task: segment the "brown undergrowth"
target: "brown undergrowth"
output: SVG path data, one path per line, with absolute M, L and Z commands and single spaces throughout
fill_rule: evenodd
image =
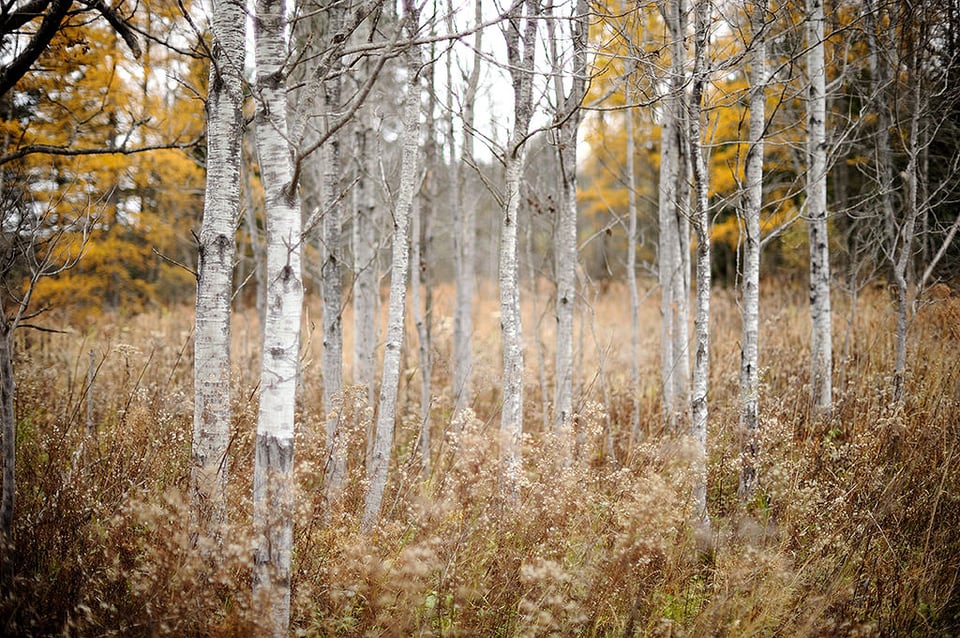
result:
M 813 421 L 808 417 L 807 310 L 800 290 L 768 289 L 762 303 L 760 488 L 751 503 L 738 501 L 737 377 L 739 316 L 732 296 L 717 290 L 714 302 L 709 487 L 710 531 L 690 527 L 688 446 L 662 434 L 657 397 L 657 307 L 652 301 L 641 310 L 641 387 L 629 387 L 629 309 L 621 290 L 595 296 L 580 319 L 576 453 L 572 461 L 543 426 L 544 409 L 533 336 L 528 335 L 524 482 L 516 496 L 503 493 L 498 459 L 497 318 L 489 300 L 478 307 L 476 396 L 471 413 L 452 418 L 449 391 L 449 290 L 438 293 L 432 473 L 423 477 L 417 454 L 419 373 L 413 353 L 408 355 L 392 472 L 381 525 L 370 535 L 360 534 L 366 448 L 375 413 L 358 387 L 346 390 L 341 416 L 348 461 L 347 485 L 332 503 L 325 497 L 318 339 L 307 340 L 297 436 L 298 509 L 295 535 L 293 631 L 307 636 L 687 636 L 952 635 L 960 631 L 960 416 L 960 299 L 944 295 L 921 305 L 911 326 L 907 398 L 898 405 L 890 398 L 893 314 L 889 298 L 864 294 L 848 326 L 849 309 L 839 304 L 835 326 L 837 398 L 833 415 Z M 256 319 L 243 313 L 235 324 L 235 431 L 231 449 L 230 525 L 218 550 L 197 543 L 186 500 L 192 408 L 189 311 L 138 317 L 120 326 L 91 328 L 85 336 L 46 335 L 17 343 L 18 497 L 13 584 L 0 594 L 0 635 L 245 636 L 255 632 L 257 619 L 250 615 L 250 497 L 256 406 Z M 641 397 L 641 433 L 637 438 L 629 427 L 634 391 Z M 96 364 L 91 404 L 86 386 L 90 350 Z M 540 335 L 549 363 L 551 333 Z M 223 557 L 214 564 L 203 558 L 213 552 Z

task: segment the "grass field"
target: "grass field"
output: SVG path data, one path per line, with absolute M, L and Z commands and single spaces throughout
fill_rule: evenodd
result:
M 854 313 L 841 295 L 834 295 L 836 407 L 831 419 L 812 423 L 808 417 L 808 316 L 804 290 L 765 281 L 761 306 L 761 419 L 760 488 L 747 505 L 737 500 L 739 313 L 732 294 L 718 289 L 714 297 L 708 500 L 712 523 L 708 539 L 691 531 L 686 445 L 662 434 L 658 398 L 658 299 L 650 297 L 641 311 L 640 372 L 641 436 L 633 437 L 631 427 L 629 295 L 617 286 L 588 296 L 578 323 L 578 458 L 569 464 L 544 430 L 542 381 L 552 388 L 552 325 L 546 296 L 526 305 L 525 479 L 519 504 L 503 499 L 498 483 L 499 329 L 495 289 L 483 290 L 476 309 L 474 415 L 452 422 L 450 387 L 451 288 L 436 291 L 432 474 L 423 478 L 415 444 L 419 427 L 419 373 L 415 347 L 407 350 L 393 465 L 381 526 L 370 536 L 360 535 L 365 453 L 374 411 L 355 386 L 345 393 L 343 421 L 351 453 L 346 497 L 331 510 L 323 499 L 323 452 L 318 308 L 307 313 L 296 456 L 299 491 L 295 540 L 292 627 L 310 636 L 686 636 L 957 635 L 960 622 L 960 298 L 944 297 L 921 306 L 910 328 L 906 398 L 898 406 L 891 401 L 894 307 L 882 290 L 862 294 Z M 201 560 L 186 499 L 192 424 L 192 307 L 179 307 L 130 318 L 108 317 L 64 335 L 23 335 L 17 340 L 18 490 L 14 587 L 0 594 L 0 635 L 246 636 L 256 627 L 250 608 L 252 446 L 256 423 L 259 327 L 254 311 L 238 313 L 234 327 L 235 431 L 231 449 L 230 526 L 219 565 Z M 92 393 L 86 393 L 91 350 L 96 364 Z M 350 308 L 346 309 L 345 353 L 352 344 Z M 539 367 L 534 328 L 538 326 L 545 369 Z

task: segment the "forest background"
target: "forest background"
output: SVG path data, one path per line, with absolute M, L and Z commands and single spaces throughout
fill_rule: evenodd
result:
M 2 246 L 3 551 L 0 625 L 4 634 L 345 635 L 951 635 L 960 629 L 958 440 L 960 308 L 958 98 L 960 7 L 953 2 L 718 3 L 704 0 L 639 3 L 378 3 L 119 2 L 36 0 L 4 3 L 0 17 Z M 299 281 L 280 316 L 288 325 L 270 324 L 274 285 L 290 273 Z M 203 305 L 215 253 L 227 265 L 218 305 Z M 219 104 L 235 119 L 232 135 L 214 134 Z M 293 373 L 275 374 L 269 363 L 282 345 Z M 296 347 L 272 341 L 293 323 Z M 209 233 L 219 205 L 228 230 Z M 202 341 L 205 320 L 222 341 Z

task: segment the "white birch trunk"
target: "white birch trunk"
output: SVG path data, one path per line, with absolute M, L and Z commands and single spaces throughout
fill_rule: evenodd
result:
M 412 254 L 411 285 L 418 298 L 414 301 L 415 320 L 418 336 L 421 379 L 420 398 L 421 413 L 420 434 L 421 465 L 423 478 L 429 477 L 431 469 L 431 422 L 433 362 L 432 348 L 433 292 L 431 273 L 432 220 L 435 213 L 435 204 L 437 197 L 436 179 L 441 169 L 435 134 L 436 121 L 432 106 L 427 109 L 425 127 L 428 135 L 425 146 L 424 161 L 426 168 L 422 189 L 421 205 L 414 208 L 415 222 L 411 235 L 415 244 Z M 428 95 L 435 95 L 434 69 L 432 63 L 426 70 Z M 435 45 L 431 45 L 430 60 L 436 59 Z M 420 296 L 422 290 L 422 313 Z
M 763 182 L 764 131 L 765 127 L 766 52 L 764 28 L 766 1 L 762 0 L 754 7 L 751 18 L 753 40 L 750 73 L 750 108 L 749 135 L 745 174 L 745 189 L 743 211 L 745 235 L 743 242 L 744 259 L 741 296 L 742 320 L 741 357 L 739 380 L 740 418 L 739 422 L 742 439 L 742 466 L 739 490 L 741 497 L 746 500 L 753 496 L 756 483 L 755 459 L 757 452 L 758 406 L 759 296 L 760 236 L 760 214 L 762 206 Z
M 661 154 L 660 181 L 658 189 L 659 249 L 659 281 L 661 288 L 661 379 L 664 415 L 671 430 L 676 431 L 681 421 L 686 422 L 689 412 L 689 312 L 688 307 L 689 285 L 689 240 L 685 215 L 689 191 L 687 184 L 687 162 L 684 151 L 684 140 L 686 133 L 683 129 L 684 93 L 683 0 L 673 0 L 663 5 L 663 12 L 671 37 L 671 59 L 669 91 L 664 100 L 664 117 L 661 133 Z
M 556 315 L 557 325 L 555 365 L 554 422 L 555 431 L 567 444 L 572 424 L 574 319 L 576 298 L 577 234 L 577 140 L 582 113 L 580 109 L 586 90 L 587 57 L 586 52 L 589 11 L 586 0 L 578 0 L 574 8 L 575 14 L 571 23 L 571 34 L 573 49 L 571 87 L 568 94 L 564 96 L 562 59 L 557 55 L 552 19 L 548 23 L 553 79 L 557 109 L 554 120 L 560 123 L 556 133 L 561 175 L 561 202 L 555 238 L 555 265 L 557 280 Z
M 520 307 L 518 256 L 518 218 L 520 207 L 521 184 L 526 154 L 525 139 L 527 135 L 532 111 L 532 78 L 534 67 L 536 24 L 534 19 L 539 9 L 538 0 L 526 0 L 526 23 L 521 37 L 521 6 L 518 2 L 509 19 L 505 34 L 514 92 L 514 127 L 505 155 L 506 170 L 505 185 L 506 201 L 500 227 L 499 268 L 499 288 L 503 357 L 503 404 L 501 418 L 501 456 L 504 466 L 504 480 L 506 492 L 513 497 L 517 494 L 522 465 L 521 446 L 523 423 L 523 374 L 524 364 Z
M 191 489 L 197 521 L 205 533 L 219 541 L 226 514 L 226 490 L 229 474 L 228 449 L 232 417 L 230 383 L 230 324 L 236 237 L 235 231 L 240 212 L 241 157 L 244 125 L 242 109 L 246 14 L 242 0 L 218 0 L 214 5 L 212 57 L 210 67 L 207 106 L 207 177 L 203 220 L 199 240 L 194 348 L 194 425 L 192 445 Z
M 403 125 L 404 124 L 400 182 L 393 222 L 392 262 L 387 331 L 379 403 L 373 449 L 369 467 L 369 487 L 365 497 L 362 527 L 368 533 L 379 521 L 388 475 L 393 440 L 404 333 L 404 318 L 407 280 L 409 264 L 409 245 L 408 230 L 416 187 L 419 157 L 420 75 L 421 54 L 415 45 L 406 52 L 409 77 L 404 105 Z M 404 0 L 408 34 L 412 40 L 417 34 L 419 13 L 413 0 Z
M 455 227 L 454 238 L 454 268 L 456 285 L 453 334 L 453 388 L 454 412 L 458 413 L 469 405 L 472 391 L 473 358 L 472 354 L 473 306 L 476 272 L 475 258 L 476 248 L 476 204 L 468 199 L 466 189 L 466 173 L 475 161 L 474 150 L 475 105 L 481 67 L 482 28 L 475 32 L 473 45 L 474 55 L 471 69 L 462 103 L 463 138 L 461 159 L 455 161 L 453 155 L 453 115 L 454 111 L 452 91 L 448 97 L 450 164 L 454 171 L 452 195 Z M 482 23 L 482 0 L 475 0 L 475 25 Z M 453 7 L 452 0 L 448 3 L 450 32 L 453 32 Z M 448 65 L 448 86 L 452 87 L 452 73 Z M 453 65 L 452 56 L 448 64 Z
M 920 133 L 920 117 L 922 108 L 921 95 L 922 90 L 917 48 L 921 44 L 913 43 L 911 47 L 909 74 L 912 104 L 906 149 L 908 159 L 908 163 L 902 174 L 904 185 L 904 200 L 905 218 L 900 230 L 899 245 L 893 249 L 898 253 L 893 270 L 893 277 L 896 291 L 897 309 L 897 319 L 895 335 L 895 356 L 893 376 L 893 396 L 895 401 L 899 402 L 903 399 L 906 363 L 906 343 L 908 324 L 908 292 L 907 269 L 913 256 L 913 248 L 919 214 L 918 189 L 919 176 L 918 171 L 918 160 L 921 152 Z
M 627 276 L 631 307 L 631 344 L 630 365 L 631 393 L 633 405 L 631 416 L 630 428 L 634 441 L 638 441 L 640 434 L 640 400 L 639 391 L 640 383 L 639 360 L 639 297 L 636 273 L 637 262 L 636 251 L 638 224 L 638 216 L 635 167 L 635 149 L 633 111 L 630 107 L 632 99 L 631 89 L 632 74 L 637 71 L 634 63 L 631 73 L 624 78 L 624 100 L 628 108 L 625 112 L 626 158 L 625 165 L 628 200 L 628 223 Z
M 808 0 L 808 71 L 810 78 L 808 108 L 808 157 L 809 165 L 807 190 L 808 230 L 810 250 L 810 276 L 809 289 L 811 320 L 811 394 L 814 414 L 828 415 L 832 405 L 832 347 L 829 248 L 827 225 L 827 154 L 825 130 L 826 107 L 824 45 L 824 13 L 822 0 Z
M 705 87 L 710 79 L 706 56 L 709 39 L 710 5 L 709 0 L 695 0 L 695 54 L 689 119 L 690 127 L 690 142 L 696 204 L 693 222 L 697 242 L 696 265 L 696 279 L 695 350 L 693 378 L 691 434 L 694 442 L 692 469 L 693 480 L 692 495 L 695 519 L 702 525 L 709 526 L 706 498 L 707 488 L 706 444 L 709 421 L 708 399 L 709 381 L 711 274 L 711 259 L 708 170 L 702 142 L 703 101 Z
M 327 498 L 335 499 L 341 491 L 346 471 L 346 455 L 338 441 L 342 408 L 343 375 L 342 290 L 341 211 L 340 180 L 341 168 L 340 133 L 334 133 L 323 146 L 321 158 L 323 162 L 322 196 L 323 216 L 321 223 L 320 254 L 322 258 L 320 277 L 322 305 L 323 344 L 321 359 L 323 382 L 323 409 L 325 416 L 325 433 L 328 464 L 326 481 Z M 330 77 L 323 82 L 325 119 L 327 126 L 341 118 L 341 94 L 343 65 L 339 54 L 334 54 L 330 70 Z M 327 10 L 329 29 L 337 35 L 343 28 L 345 6 L 334 2 Z
M 253 493 L 254 554 L 253 583 L 256 616 L 263 621 L 268 634 L 279 637 L 287 635 L 289 623 L 291 562 L 294 507 L 293 461 L 295 399 L 299 368 L 300 329 L 303 295 L 301 268 L 301 214 L 298 191 L 291 183 L 293 173 L 286 118 L 287 102 L 283 64 L 287 54 L 287 28 L 282 0 L 258 0 L 254 22 L 256 73 L 255 89 L 257 140 L 261 173 L 264 186 L 267 221 L 267 300 L 261 372 L 261 389 L 256 441 Z
M 377 302 L 379 294 L 377 261 L 378 239 L 373 183 L 371 138 L 376 133 L 367 122 L 371 116 L 367 110 L 363 110 L 355 134 L 355 154 L 354 216 L 352 230 L 353 263 L 354 343 L 353 359 L 354 383 L 366 387 L 368 404 L 373 406 L 375 398 L 376 346 L 377 342 Z

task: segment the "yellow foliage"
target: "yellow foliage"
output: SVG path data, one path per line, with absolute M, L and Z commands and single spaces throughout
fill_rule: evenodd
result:
M 585 121 L 585 140 L 591 150 L 582 163 L 582 187 L 579 197 L 582 214 L 600 228 L 617 218 L 625 220 L 628 213 L 625 120 L 632 117 L 635 144 L 634 175 L 642 230 L 652 240 L 655 236 L 660 137 L 658 98 L 667 84 L 670 53 L 668 32 L 655 5 L 636 5 L 608 0 L 597 12 L 602 17 L 591 26 L 591 39 L 598 50 L 596 72 L 587 101 L 597 108 Z M 749 123 L 749 86 L 745 64 L 726 65 L 726 72 L 713 74 L 704 96 L 705 122 L 702 141 L 708 160 L 709 192 L 714 213 L 713 240 L 735 250 L 741 237 L 737 217 L 744 177 Z M 766 91 L 767 131 L 764 144 L 765 206 L 762 216 L 762 229 L 765 237 L 795 218 L 803 199 L 805 148 L 803 89 L 802 73 L 775 73 Z M 715 69 L 743 54 L 751 36 L 747 27 L 745 31 L 716 29 L 710 51 Z M 864 51 L 846 45 L 836 36 L 827 41 L 827 59 L 838 64 Z M 788 3 L 776 9 L 782 15 L 773 28 L 786 29 L 803 20 L 799 6 Z M 770 48 L 768 69 L 789 69 L 790 52 L 785 45 Z M 779 240 L 770 247 L 775 251 L 799 251 L 799 244 Z M 835 14 L 838 20 L 849 21 L 857 18 L 849 7 Z M 631 104 L 626 104 L 625 87 L 629 87 Z M 836 65 L 827 70 L 831 77 L 838 73 Z M 742 16 L 726 16 L 735 24 Z
M 7 188 L 15 179 L 32 209 L 43 212 L 48 222 L 60 226 L 88 216 L 96 221 L 80 264 L 71 271 L 39 283 L 34 299 L 39 306 L 68 306 L 88 315 L 97 315 L 103 306 L 134 312 L 142 309 L 160 293 L 170 300 L 188 300 L 194 291 L 191 274 L 156 257 L 154 250 L 184 264 L 193 262 L 195 248 L 189 232 L 200 224 L 205 172 L 191 152 L 173 149 L 134 154 L 106 153 L 71 155 L 28 154 L 5 165 Z M 134 60 L 128 48 L 104 20 L 80 21 L 71 17 L 33 68 L 3 100 L 0 122 L 1 155 L 38 145 L 75 149 L 105 150 L 187 142 L 200 139 L 204 132 L 203 95 L 206 73 L 202 63 L 178 58 L 169 50 L 141 37 L 142 57 Z M 141 26 L 162 42 L 177 31 L 190 38 L 177 3 L 148 0 L 135 14 Z M 66 245 L 77 251 L 79 237 L 68 237 Z

